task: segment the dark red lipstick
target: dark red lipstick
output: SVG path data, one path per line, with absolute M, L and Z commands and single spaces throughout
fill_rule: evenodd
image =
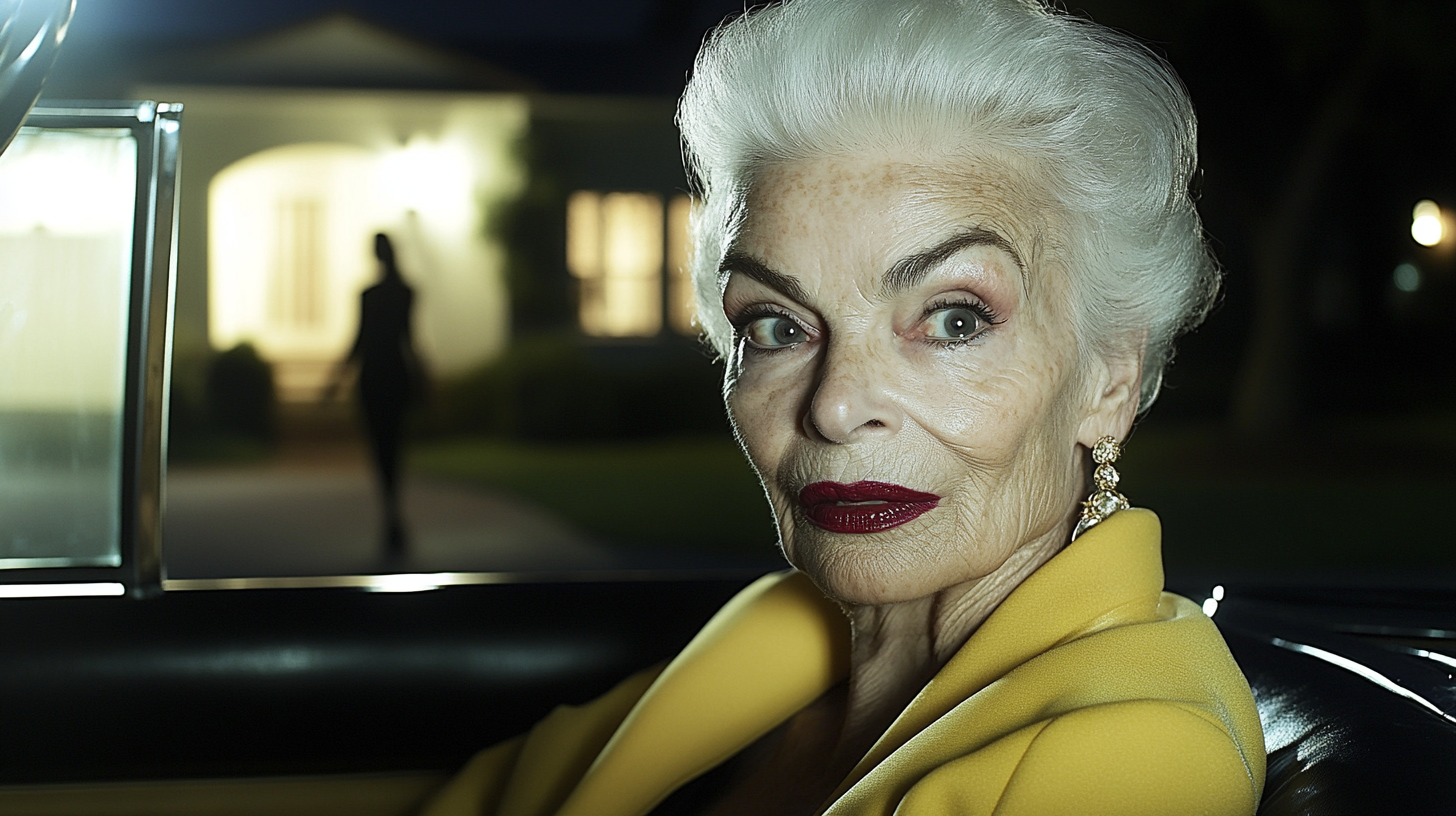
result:
M 850 484 L 822 481 L 805 486 L 799 493 L 800 504 L 810 522 L 828 531 L 842 533 L 872 533 L 891 529 L 907 523 L 936 507 L 941 496 L 914 490 L 896 484 L 871 481 L 860 481 Z

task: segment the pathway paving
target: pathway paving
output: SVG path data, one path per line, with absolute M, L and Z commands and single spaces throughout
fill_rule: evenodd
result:
M 249 467 L 173 467 L 169 470 L 163 548 L 169 578 L 193 578 L 328 575 L 391 572 L 590 570 L 622 567 L 621 557 L 544 511 L 483 489 L 407 476 L 403 488 L 403 503 L 410 534 L 410 553 L 401 565 L 384 562 L 379 512 L 369 471 L 348 457 L 320 463 L 288 461 Z

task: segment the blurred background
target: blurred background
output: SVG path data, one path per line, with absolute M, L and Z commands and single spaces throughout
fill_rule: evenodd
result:
M 730 437 L 718 396 L 720 369 L 696 338 L 682 268 L 690 207 L 672 111 L 704 33 L 743 6 L 728 0 L 431 0 L 406 4 L 381 0 L 82 0 L 45 95 L 52 99 L 140 98 L 185 104 L 166 554 L 171 578 L 452 570 L 597 570 L 772 566 L 777 558 L 767 505 Z M 1449 98 L 1456 80 L 1456 8 L 1447 2 L 1068 1 L 1069 10 L 1134 34 L 1173 64 L 1191 90 L 1201 125 L 1200 210 L 1227 276 L 1223 299 L 1204 327 L 1184 341 L 1156 406 L 1135 430 L 1121 466 L 1125 495 L 1162 515 L 1170 573 L 1215 578 L 1450 582 L 1456 560 L 1446 509 L 1456 497 L 1456 220 L 1456 114 Z M 361 290 L 379 278 L 371 240 L 380 230 L 393 237 L 403 278 L 414 291 L 412 339 L 421 364 L 406 428 L 402 505 L 408 547 L 391 559 L 357 399 L 341 365 L 356 337 Z

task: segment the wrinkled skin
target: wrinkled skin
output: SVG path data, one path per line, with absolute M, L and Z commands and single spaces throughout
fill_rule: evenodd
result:
M 848 611 L 854 634 L 849 690 L 833 718 L 839 731 L 804 743 L 837 762 L 822 778 L 838 778 L 1005 597 L 1067 542 L 1086 490 L 1086 451 L 1104 434 L 1125 439 L 1135 415 L 1141 360 L 1090 358 L 1078 349 L 1064 258 L 1057 252 L 1055 211 L 1025 168 L 991 155 L 956 158 L 867 154 L 773 167 L 759 175 L 746 202 L 745 219 L 725 261 L 724 311 L 736 331 L 724 396 L 740 442 L 760 475 L 775 511 L 785 557 Z M 938 507 L 903 526 L 875 533 L 833 533 L 810 524 L 797 501 L 801 487 L 820 480 L 889 482 L 942 496 Z M 928 266 L 922 278 L 887 292 L 886 273 L 904 260 L 961 234 L 978 238 Z M 814 769 L 799 768 L 796 779 L 814 778 Z

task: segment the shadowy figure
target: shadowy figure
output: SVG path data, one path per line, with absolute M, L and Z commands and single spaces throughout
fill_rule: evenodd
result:
M 380 263 L 381 280 L 362 292 L 358 333 L 348 355 L 340 364 L 336 385 L 350 365 L 358 364 L 358 395 L 364 416 L 384 508 L 386 558 L 397 562 L 405 556 L 407 539 L 399 502 L 399 468 L 404 414 L 420 391 L 422 370 L 412 343 L 412 312 L 414 293 L 401 277 L 392 243 L 386 234 L 375 235 L 375 254 Z

